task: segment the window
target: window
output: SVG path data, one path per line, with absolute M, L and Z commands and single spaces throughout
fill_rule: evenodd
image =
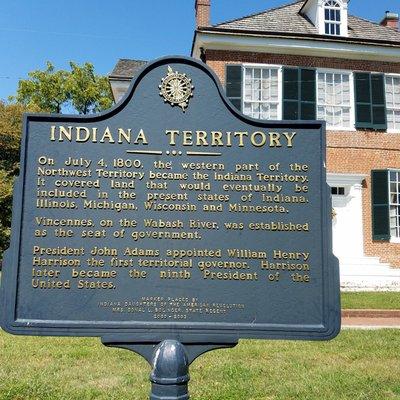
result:
M 336 70 L 317 70 L 308 68 L 286 67 L 271 65 L 247 65 L 238 64 L 226 66 L 226 92 L 227 96 L 234 106 L 245 114 L 256 119 L 277 120 L 326 120 L 328 129 L 337 130 L 371 129 L 400 132 L 400 75 L 386 75 L 378 73 L 344 71 Z
M 387 118 L 388 130 L 395 131 L 400 131 L 400 76 L 393 76 L 387 75 L 385 78 L 386 105 L 387 113 Z
M 389 198 L 390 200 L 389 209 L 390 231 L 391 237 L 400 238 L 400 171 L 389 171 Z
M 279 96 L 279 67 L 250 67 L 244 66 L 244 84 L 243 91 L 244 95 L 243 104 L 243 113 L 254 118 L 274 120 L 280 119 L 279 106 L 280 101 Z
M 337 1 L 331 0 L 327 0 L 324 7 L 325 17 L 325 34 L 332 35 L 341 35 L 341 9 L 340 5 Z
M 345 196 L 345 187 L 331 187 L 331 191 L 332 195 L 341 196 Z
M 337 129 L 348 129 L 353 128 L 351 115 L 352 111 L 351 104 L 351 92 L 350 73 L 322 72 L 318 72 L 318 85 L 317 108 L 317 118 L 327 122 L 327 127 Z

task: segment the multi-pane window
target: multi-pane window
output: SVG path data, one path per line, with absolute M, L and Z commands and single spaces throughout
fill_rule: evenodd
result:
M 400 171 L 390 171 L 389 176 L 389 186 L 390 184 L 389 190 L 390 196 L 389 212 L 390 228 L 390 232 L 392 237 L 400 238 Z
M 332 195 L 339 196 L 345 196 L 345 187 L 331 187 L 331 191 Z
M 400 131 L 400 77 L 387 75 L 385 78 L 386 105 L 387 113 L 387 119 L 388 129 L 391 130 Z
M 248 67 L 244 67 L 243 106 L 243 113 L 254 118 L 276 120 L 280 118 L 279 107 L 279 68 L 269 67 Z
M 325 17 L 325 34 L 332 35 L 341 35 L 341 10 L 340 5 L 337 1 L 331 0 L 327 0 L 324 7 Z
M 351 94 L 350 73 L 318 72 L 318 96 L 317 115 L 318 119 L 326 120 L 328 127 L 336 129 L 351 128 L 351 109 Z
M 309 68 L 268 65 L 250 65 L 237 64 L 227 65 L 226 74 L 226 92 L 227 96 L 234 106 L 245 114 L 256 119 L 279 120 L 326 120 L 327 128 L 333 130 L 348 130 L 361 129 L 388 130 L 392 132 L 400 132 L 400 75 L 379 73 L 342 71 L 329 69 L 318 70 Z

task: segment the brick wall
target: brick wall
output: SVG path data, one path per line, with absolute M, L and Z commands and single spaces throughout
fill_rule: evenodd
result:
M 364 237 L 364 250 L 366 255 L 379 257 L 383 261 L 400 268 L 400 244 L 384 242 L 376 242 L 372 240 L 371 201 L 371 170 L 392 168 L 400 169 L 400 134 L 390 134 L 365 130 L 367 131 L 344 131 L 338 132 L 328 131 L 327 140 L 327 161 L 328 171 L 333 173 L 362 174 L 366 175 L 363 191 L 363 215 Z M 327 68 L 389 73 L 400 73 L 400 63 L 354 60 L 347 59 L 271 54 L 262 53 L 207 50 L 206 55 L 206 62 L 216 73 L 223 85 L 225 81 L 225 65 L 239 63 L 259 63 L 322 68 Z
M 400 73 L 400 63 L 395 63 L 375 61 L 352 60 L 346 59 L 334 58 L 316 57 L 297 55 L 287 55 L 251 52 L 238 52 L 215 50 L 206 50 L 206 63 L 216 72 L 223 85 L 225 82 L 225 64 L 248 63 L 259 63 L 306 67 L 323 68 L 344 69 L 362 71 L 390 73 Z
M 384 262 L 390 263 L 393 266 L 400 267 L 400 244 L 394 243 L 372 241 L 371 179 L 371 170 L 376 169 L 384 169 L 391 168 L 400 169 L 400 135 L 370 132 L 337 132 L 329 131 L 327 137 L 328 148 L 327 151 L 327 162 L 328 172 L 337 173 L 344 173 L 365 174 L 366 178 L 363 184 L 363 211 L 364 247 L 365 255 L 378 257 Z

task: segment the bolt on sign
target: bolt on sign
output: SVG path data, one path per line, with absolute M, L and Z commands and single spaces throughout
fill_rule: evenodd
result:
M 324 123 L 316 121 L 263 121 L 245 117 L 231 106 L 213 72 L 205 65 L 188 57 L 162 58 L 146 66 L 132 83 L 127 96 L 110 111 L 92 116 L 76 116 L 29 114 L 25 118 L 21 156 L 21 174 L 15 188 L 11 247 L 6 254 L 1 290 L 2 300 L 1 325 L 7 332 L 26 335 L 99 336 L 108 345 L 158 344 L 168 340 L 182 343 L 190 361 L 208 347 L 237 342 L 239 338 L 330 339 L 338 334 L 340 327 L 338 263 L 331 250 L 331 202 L 326 180 Z

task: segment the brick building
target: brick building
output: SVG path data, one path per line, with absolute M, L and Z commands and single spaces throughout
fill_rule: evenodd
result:
M 387 12 L 379 24 L 350 15 L 348 0 L 303 0 L 212 26 L 210 16 L 212 5 L 209 0 L 195 0 L 196 26 L 191 55 L 205 62 L 215 71 L 233 104 L 245 114 L 255 118 L 266 119 L 305 120 L 322 119 L 327 122 L 327 154 L 328 182 L 332 189 L 334 252 L 340 260 L 342 284 L 348 287 L 376 288 L 397 287 L 400 291 L 400 37 L 398 14 Z M 120 90 L 115 99 L 122 93 L 121 78 L 116 75 L 119 69 L 123 69 L 126 89 L 133 74 L 128 65 L 137 66 L 137 61 L 121 60 L 111 76 Z

